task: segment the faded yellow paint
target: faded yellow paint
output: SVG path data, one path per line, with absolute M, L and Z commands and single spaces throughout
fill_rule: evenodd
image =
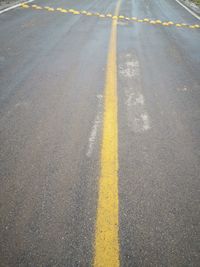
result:
M 94 266 L 97 267 L 119 267 L 119 241 L 118 232 L 119 228 L 118 215 L 118 145 L 118 119 L 117 115 L 118 111 L 117 104 L 117 77 L 116 54 L 117 23 L 117 18 L 120 5 L 120 1 L 119 1 L 116 8 L 115 15 L 116 19 L 113 19 L 109 49 L 106 75 L 105 94 L 104 111 L 103 126 L 103 131 L 101 153 L 101 170 L 99 182 L 99 191 L 95 237 Z
M 26 4 L 22 3 L 21 6 L 21 7 L 25 8 L 29 8 L 30 6 Z
M 119 16 L 115 15 L 111 17 L 116 20 L 119 18 L 117 17 Z
M 61 10 L 59 11 L 63 13 L 68 13 L 68 10 L 63 9 Z

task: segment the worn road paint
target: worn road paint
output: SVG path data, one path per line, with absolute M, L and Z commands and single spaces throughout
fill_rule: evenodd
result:
M 127 88 L 125 89 L 126 99 L 126 103 L 125 101 L 127 112 L 127 117 L 128 125 L 131 130 L 136 133 L 141 133 L 150 129 L 150 122 L 148 114 L 145 108 L 145 103 L 144 96 L 136 90 L 135 90 L 132 88 Z
M 138 74 L 139 69 L 139 65 L 138 61 L 134 61 L 130 60 L 132 61 L 125 61 L 124 65 L 119 67 L 119 70 L 120 74 L 127 78 L 131 78 L 137 76 Z
M 125 100 L 127 120 L 128 127 L 135 133 L 143 133 L 151 128 L 149 116 L 146 110 L 145 103 L 145 99 L 142 93 L 142 88 L 140 70 L 140 65 L 138 60 L 130 53 L 122 56 L 120 61 L 124 62 L 119 65 L 119 71 L 121 82 L 124 87 L 125 96 Z
M 87 151 L 86 155 L 87 157 L 91 157 L 94 149 L 95 142 L 97 138 L 98 131 L 102 122 L 102 102 L 103 96 L 101 95 L 97 95 L 98 103 L 98 107 L 97 114 L 94 121 L 90 134 L 89 138 L 89 142 Z
M 99 182 L 99 191 L 95 237 L 94 266 L 97 267 L 103 267 L 107 266 L 112 267 L 119 267 L 119 240 L 118 233 L 119 229 L 118 216 L 118 153 L 118 119 L 117 115 L 118 111 L 117 104 L 117 77 L 116 54 L 117 23 L 117 19 L 112 21 L 112 26 L 107 66 L 105 92 L 103 126 L 103 131 L 101 153 L 101 172 Z M 115 16 L 117 17 L 121 1 L 119 1 L 115 11 Z

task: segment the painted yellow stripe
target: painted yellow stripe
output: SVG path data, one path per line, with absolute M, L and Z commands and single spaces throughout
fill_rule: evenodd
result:
M 99 194 L 97 212 L 95 239 L 95 244 L 94 267 L 119 267 L 119 241 L 118 232 L 119 228 L 118 215 L 118 152 L 118 120 L 117 115 L 118 111 L 117 106 L 117 77 L 116 54 L 117 23 L 117 19 L 112 21 L 111 39 L 110 39 L 108 60 L 107 65 L 104 109 L 103 132 L 101 152 L 101 173 L 99 183 Z M 118 16 L 118 13 L 120 5 L 120 0 L 116 6 L 115 16 Z

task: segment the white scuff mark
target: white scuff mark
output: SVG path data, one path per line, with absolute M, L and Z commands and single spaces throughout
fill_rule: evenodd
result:
M 150 121 L 149 116 L 145 108 L 145 104 L 144 97 L 141 93 L 138 94 L 134 93 L 129 94 L 131 95 L 127 95 L 126 108 L 127 106 L 127 114 L 128 126 L 129 126 L 131 130 L 137 133 L 141 133 L 145 131 L 147 131 L 151 128 L 150 125 Z
M 100 126 L 102 122 L 102 102 L 103 96 L 101 95 L 97 95 L 98 105 L 97 115 L 96 116 L 91 130 L 89 138 L 88 147 L 86 155 L 87 157 L 91 157 L 92 153 L 93 153 L 94 147 L 98 132 Z
M 143 131 L 146 131 L 150 129 L 150 125 L 149 118 L 148 114 L 146 112 L 142 114 L 141 113 L 141 118 L 143 121 Z
M 140 94 L 136 97 L 134 105 L 135 104 L 136 105 L 140 105 L 138 104 L 143 105 L 144 105 L 144 96 L 141 94 Z
M 134 94 L 135 93 L 129 93 L 131 94 L 127 94 L 126 106 L 127 105 L 129 107 L 133 104 Z
M 127 96 L 126 105 L 130 107 L 130 106 L 135 105 L 135 106 L 138 105 L 144 105 L 144 97 L 143 95 L 139 93 L 138 95 L 133 92 L 130 91 L 132 90 L 129 90 L 125 92 L 126 96 Z
M 102 100 L 103 96 L 101 95 L 97 95 L 98 102 L 98 106 L 101 106 L 102 102 Z
M 124 61 L 119 67 L 119 71 L 121 75 L 122 82 L 125 86 L 124 90 L 125 92 L 125 102 L 127 113 L 127 122 L 129 127 L 133 132 L 137 133 L 141 133 L 147 131 L 151 128 L 149 116 L 146 110 L 145 101 L 144 95 L 141 92 L 142 84 L 141 86 L 140 67 L 139 62 L 138 60 L 134 58 L 134 56 L 130 54 L 126 54 L 123 60 Z
M 86 152 L 87 157 L 90 157 L 92 155 L 94 144 L 96 139 L 97 133 L 99 126 L 99 125 L 101 122 L 100 114 L 96 114 L 98 115 L 96 117 L 93 125 L 92 128 L 89 139 L 89 143 L 87 153 Z
M 128 60 L 130 61 L 126 61 L 125 63 L 120 65 L 119 68 L 119 73 L 126 78 L 130 78 L 134 77 L 139 76 L 139 62 L 136 60 Z
M 177 91 L 181 91 L 184 92 L 188 91 L 188 88 L 185 86 L 181 88 L 177 88 Z
M 125 77 L 127 78 L 131 78 L 139 75 L 138 63 L 137 61 L 133 62 L 129 61 L 130 62 L 126 62 L 126 64 L 122 66 L 120 66 L 119 71 L 120 69 L 120 74 Z

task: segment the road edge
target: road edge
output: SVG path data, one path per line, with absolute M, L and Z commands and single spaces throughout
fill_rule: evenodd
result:
M 186 3 L 186 1 L 182 0 L 174 0 L 180 5 L 192 15 L 197 19 L 200 20 L 200 8 L 198 13 L 196 9 L 194 10 L 192 7 L 192 5 Z
M 23 3 L 30 3 L 36 0 L 30 0 L 26 1 L 20 0 L 22 1 L 18 1 L 14 3 L 12 3 L 12 5 L 5 6 L 1 9 L 0 7 L 0 15 L 4 13 L 9 11 L 18 7 Z

